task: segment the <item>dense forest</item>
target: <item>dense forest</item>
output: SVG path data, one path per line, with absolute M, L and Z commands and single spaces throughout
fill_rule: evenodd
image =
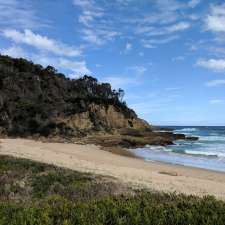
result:
M 25 59 L 16 59 L 6 56 L 0 56 L 0 133 L 10 135 L 15 135 L 26 136 L 36 134 L 47 136 L 57 129 L 62 133 L 66 135 L 71 135 L 75 132 L 63 122 L 56 122 L 56 118 L 60 118 L 84 112 L 88 112 L 90 104 L 102 105 L 107 108 L 109 105 L 113 105 L 117 111 L 123 114 L 127 118 L 138 118 L 133 110 L 129 109 L 123 101 L 124 91 L 120 89 L 117 91 L 112 89 L 111 85 L 107 83 L 99 83 L 97 79 L 87 75 L 78 79 L 70 79 L 59 73 L 51 65 L 45 68 L 40 65 L 35 64 Z M 97 120 L 96 116 L 93 112 L 89 112 L 92 120 Z M 98 129 L 97 124 L 94 128 Z

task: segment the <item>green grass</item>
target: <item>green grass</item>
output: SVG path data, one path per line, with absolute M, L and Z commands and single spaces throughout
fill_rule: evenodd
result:
M 217 200 L 213 197 L 200 198 L 192 196 L 160 193 L 153 193 L 145 191 L 140 191 L 132 192 L 127 188 L 123 194 L 117 194 L 121 192 L 121 187 L 114 183 L 110 182 L 105 179 L 88 174 L 76 172 L 26 160 L 13 158 L 4 156 L 0 156 L 0 225 L 73 225 L 117 225 L 134 225 L 132 224 L 142 225 L 225 225 L 225 202 Z

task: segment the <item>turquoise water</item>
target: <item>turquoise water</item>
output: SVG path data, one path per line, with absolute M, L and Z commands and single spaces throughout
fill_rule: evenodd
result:
M 135 154 L 144 158 L 147 160 L 156 161 L 160 161 L 174 164 L 190 166 L 225 172 L 225 127 L 166 127 L 173 129 L 175 133 L 182 133 L 188 136 L 195 136 L 199 137 L 199 141 L 187 141 L 183 140 L 175 142 L 175 145 L 165 147 L 161 146 L 147 146 L 144 148 L 135 149 L 134 152 Z

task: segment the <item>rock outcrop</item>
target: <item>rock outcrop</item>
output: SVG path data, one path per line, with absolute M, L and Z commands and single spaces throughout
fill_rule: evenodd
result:
M 63 122 L 74 128 L 84 130 L 95 130 L 97 127 L 101 132 L 101 128 L 104 132 L 104 128 L 108 131 L 117 131 L 118 129 L 127 128 L 131 128 L 135 129 L 140 130 L 150 129 L 151 128 L 149 124 L 143 120 L 140 119 L 136 117 L 127 118 L 124 114 L 119 111 L 115 106 L 111 105 L 107 106 L 103 105 L 90 104 L 90 105 L 87 112 L 80 113 L 64 118 Z

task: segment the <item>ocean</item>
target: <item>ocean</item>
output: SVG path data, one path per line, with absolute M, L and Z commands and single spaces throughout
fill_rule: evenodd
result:
M 138 156 L 142 157 L 148 161 L 159 161 L 174 164 L 194 167 L 207 169 L 212 170 L 225 172 L 225 127 L 211 127 L 204 126 L 198 127 L 175 127 L 170 126 L 165 128 L 170 128 L 174 130 L 175 133 L 180 133 L 184 134 L 188 136 L 195 136 L 199 137 L 199 141 L 190 141 L 182 140 L 176 141 L 174 145 L 164 147 L 162 146 L 147 146 L 144 148 L 139 148 L 134 150 L 134 153 Z

